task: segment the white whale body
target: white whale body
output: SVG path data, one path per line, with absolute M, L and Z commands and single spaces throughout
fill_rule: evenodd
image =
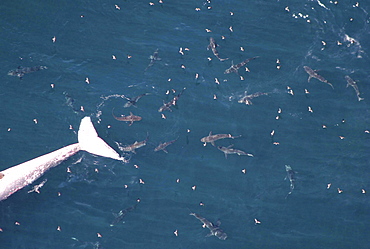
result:
M 15 192 L 30 184 L 36 180 L 41 176 L 49 169 L 56 166 L 81 150 L 100 156 L 111 158 L 117 160 L 124 160 L 121 156 L 102 139 L 98 135 L 91 121 L 90 117 L 86 117 L 81 120 L 81 122 L 78 133 L 78 142 L 41 156 L 4 170 L 0 172 L 0 201 L 5 199 Z

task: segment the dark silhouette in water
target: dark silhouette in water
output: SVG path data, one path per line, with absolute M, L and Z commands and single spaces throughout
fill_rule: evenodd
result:
M 9 71 L 8 74 L 8 75 L 12 76 L 16 76 L 20 78 L 21 79 L 26 74 L 34 72 L 45 69 L 47 69 L 47 67 L 45 66 L 41 66 L 27 67 L 23 67 L 19 66 L 17 69 Z

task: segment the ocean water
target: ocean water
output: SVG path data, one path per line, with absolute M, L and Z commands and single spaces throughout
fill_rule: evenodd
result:
M 0 3 L 1 98 L 0 141 L 1 145 L 0 170 L 4 169 L 76 142 L 79 123 L 84 116 L 91 116 L 98 133 L 109 144 L 130 161 L 125 163 L 80 152 L 49 171 L 37 181 L 0 202 L 0 248 L 369 248 L 370 215 L 369 186 L 370 112 L 369 95 L 370 4 L 366 1 L 330 0 L 212 1 L 144 1 L 140 0 L 112 1 L 45 1 L 5 0 Z M 216 146 L 231 146 L 251 154 L 255 157 L 232 154 L 226 158 L 222 152 L 210 144 L 204 147 L 200 139 L 211 131 L 215 134 L 230 134 L 241 137 L 216 141 Z M 218 220 L 228 237 L 225 241 L 205 236 L 210 232 L 189 212 L 194 212 L 214 223 Z M 19 67 L 47 66 L 47 69 L 24 75 L 21 79 L 6 74 Z M 144 140 L 149 136 L 147 145 L 130 154 L 121 152 L 117 143 L 125 145 Z M 309 81 L 303 66 L 309 66 L 333 84 L 334 89 L 314 78 Z M 143 119 L 130 126 L 113 118 L 112 111 L 117 116 L 133 113 Z M 239 73 L 223 74 L 231 65 L 256 56 L 260 56 L 239 69 Z M 168 102 L 186 88 L 171 111 L 157 112 L 163 102 Z M 122 96 L 134 97 L 144 93 L 151 93 L 139 100 L 136 107 L 123 108 L 126 101 Z M 211 36 L 216 40 L 220 57 L 230 59 L 220 62 L 207 47 Z M 138 203 L 136 209 L 129 211 L 120 223 L 110 226 L 117 213 Z M 291 192 L 285 166 L 289 164 L 296 173 L 295 188 Z M 356 81 L 363 100 L 359 102 L 353 87 L 346 87 L 345 74 Z M 252 99 L 253 105 L 237 103 L 246 93 L 268 93 Z M 167 147 L 168 153 L 153 150 L 157 144 L 175 139 L 175 143 Z M 46 179 L 39 193 L 27 192 Z M 159 58 L 149 67 L 150 57 L 157 49 Z

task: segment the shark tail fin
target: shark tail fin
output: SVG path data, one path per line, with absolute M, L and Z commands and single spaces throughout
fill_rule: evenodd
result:
M 78 141 L 81 149 L 95 155 L 111 158 L 117 160 L 125 160 L 112 148 L 102 139 L 98 135 L 93 125 L 90 117 L 84 117 L 81 121 L 78 133 Z

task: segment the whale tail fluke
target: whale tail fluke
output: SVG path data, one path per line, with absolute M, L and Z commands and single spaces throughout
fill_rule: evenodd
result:
M 93 125 L 90 117 L 84 117 L 81 121 L 78 133 L 78 142 L 80 146 L 80 149 L 88 152 L 95 155 L 111 158 L 117 160 L 125 160 L 112 148 L 102 139 L 98 135 Z

